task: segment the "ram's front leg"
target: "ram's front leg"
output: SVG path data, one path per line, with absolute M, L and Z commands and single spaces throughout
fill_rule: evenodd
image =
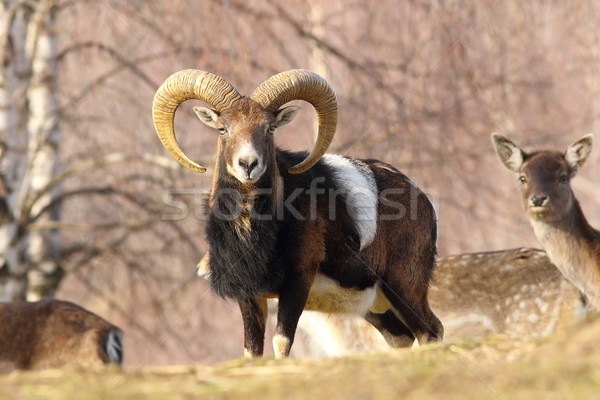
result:
M 279 295 L 278 316 L 273 343 L 275 358 L 284 358 L 289 356 L 290 350 L 293 343 L 298 322 L 306 303 L 312 282 L 311 278 L 307 276 L 299 276 L 287 283 Z
M 238 301 L 243 320 L 244 332 L 244 356 L 247 358 L 254 358 L 263 356 L 264 346 L 264 340 L 266 323 L 268 312 L 267 300 L 262 298 L 246 299 Z
M 313 219 L 307 217 L 305 223 L 290 224 L 287 229 L 288 241 L 288 246 L 283 253 L 287 255 L 286 271 L 283 283 L 278 291 L 279 299 L 277 323 L 273 340 L 275 358 L 281 358 L 288 357 L 293 343 L 299 319 L 306 305 L 309 293 L 320 265 L 325 258 L 325 243 L 324 239 L 325 227 L 322 219 Z M 302 215 L 310 216 L 311 201 L 306 201 L 303 208 L 299 209 Z

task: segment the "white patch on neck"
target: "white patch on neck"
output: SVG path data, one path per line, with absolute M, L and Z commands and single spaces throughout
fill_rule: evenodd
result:
M 360 251 L 373 242 L 377 231 L 378 199 L 378 194 L 377 185 L 373 174 L 369 167 L 364 163 L 355 159 L 350 159 L 339 155 L 329 154 L 325 154 L 322 159 L 333 171 L 333 179 L 340 194 L 346 202 L 348 213 L 353 220 L 355 228 L 360 238 Z

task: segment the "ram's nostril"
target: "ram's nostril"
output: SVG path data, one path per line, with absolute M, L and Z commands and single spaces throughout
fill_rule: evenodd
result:
M 258 163 L 258 159 L 255 158 L 251 159 L 243 158 L 238 159 L 238 164 L 249 174 L 257 167 Z

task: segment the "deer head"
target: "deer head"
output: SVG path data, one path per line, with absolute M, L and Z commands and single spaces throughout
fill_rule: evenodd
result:
M 518 178 L 521 185 L 521 197 L 522 205 L 529 218 L 540 221 L 549 222 L 560 220 L 572 209 L 576 200 L 570 185 L 571 179 L 587 160 L 591 152 L 593 140 L 593 135 L 589 134 L 570 145 L 563 153 L 555 151 L 536 151 L 528 153 L 507 138 L 498 134 L 492 134 L 492 141 L 498 156 L 506 168 L 518 174 Z

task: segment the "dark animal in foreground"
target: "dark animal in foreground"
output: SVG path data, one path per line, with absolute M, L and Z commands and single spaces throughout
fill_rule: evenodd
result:
M 200 121 L 220 132 L 206 230 L 210 251 L 211 286 L 218 295 L 238 301 L 244 322 L 245 354 L 250 357 L 262 356 L 268 297 L 279 297 L 277 323 L 273 340 L 276 357 L 285 357 L 290 353 L 299 317 L 305 308 L 329 312 L 349 312 L 361 315 L 381 332 L 389 344 L 396 347 L 411 345 L 416 338 L 420 343 L 442 340 L 443 327 L 428 305 L 427 293 L 435 263 L 437 228 L 434 209 L 427 197 L 404 175 L 390 165 L 377 160 L 364 160 L 325 153 L 334 135 L 337 121 L 337 104 L 334 92 L 321 77 L 309 71 L 293 70 L 273 76 L 260 85 L 250 97 L 241 96 L 236 89 L 221 77 L 200 70 L 185 70 L 174 74 L 163 83 L 156 93 L 153 106 L 153 119 L 158 135 L 166 149 L 186 167 L 202 173 L 206 169 L 190 160 L 181 150 L 176 140 L 173 123 L 175 111 L 180 104 L 189 99 L 202 100 L 215 108 L 194 107 Z M 320 130 L 312 153 L 283 151 L 274 145 L 274 130 L 293 120 L 299 111 L 297 106 L 279 107 L 293 100 L 303 100 L 312 104 L 317 112 Z

